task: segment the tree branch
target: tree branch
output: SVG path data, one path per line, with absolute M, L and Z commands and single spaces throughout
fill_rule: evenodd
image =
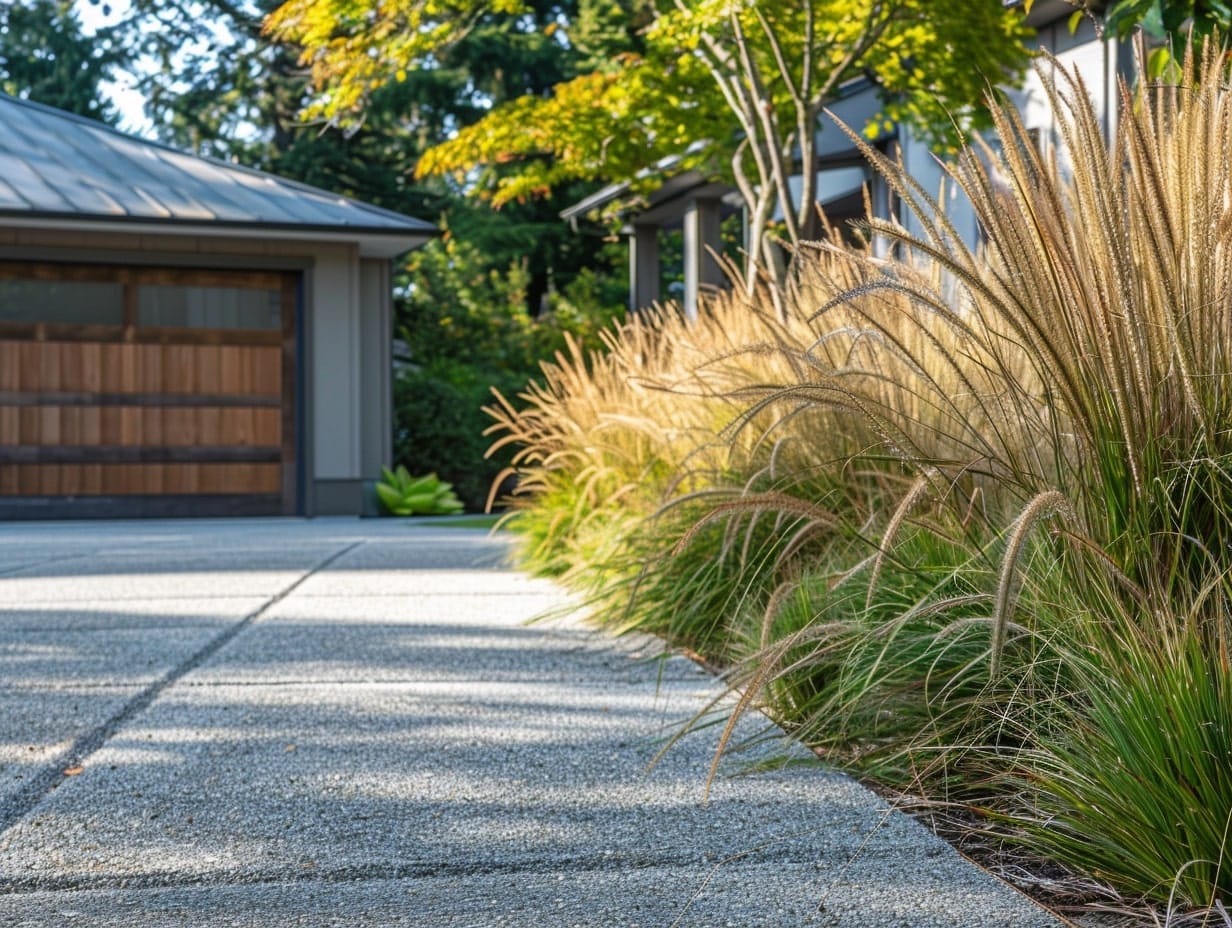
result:
M 777 34 L 769 22 L 760 6 L 755 6 L 754 11 L 761 29 L 767 40 L 783 83 L 797 108 L 804 107 L 804 100 L 799 89 L 794 82 L 792 73 L 785 56 L 782 45 Z M 803 57 L 807 60 L 811 54 L 811 45 L 805 45 Z M 812 0 L 806 0 L 805 6 L 811 10 Z
M 768 155 L 779 197 L 785 207 L 790 206 L 790 189 L 780 144 L 781 139 L 776 123 L 776 117 L 772 100 L 767 93 L 751 53 L 746 35 L 737 15 L 732 14 L 731 18 L 737 49 L 744 71 L 744 77 L 749 81 L 751 93 L 757 103 L 757 115 L 761 123 L 765 137 L 765 150 Z M 798 228 L 794 209 L 784 208 L 784 218 L 789 238 L 793 243 L 798 240 Z

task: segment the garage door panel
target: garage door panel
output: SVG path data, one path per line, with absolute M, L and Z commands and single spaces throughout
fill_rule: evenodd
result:
M 194 416 L 184 414 L 184 410 L 166 410 L 163 422 L 163 444 L 177 447 L 190 446 L 196 443 L 198 437 L 197 432 L 197 423 Z
M 27 406 L 18 408 L 19 430 L 18 444 L 36 444 L 41 443 L 41 429 L 40 408 L 33 406 Z
M 100 353 L 98 371 L 98 392 L 119 392 L 123 389 L 120 373 L 124 360 L 124 349 L 132 346 L 126 346 L 122 344 L 111 343 L 99 345 Z
M 20 344 L 13 342 L 0 342 L 0 391 L 11 392 L 19 391 L 21 387 L 20 379 L 21 375 L 21 357 Z
M 0 496 L 3 513 L 32 512 L 45 503 L 50 515 L 288 513 L 295 510 L 295 276 L 286 274 L 92 267 L 88 274 L 123 291 L 122 307 L 100 323 L 89 308 L 54 306 L 0 326 Z M 74 266 L 0 264 L 0 276 L 73 274 Z M 194 506 L 194 497 L 219 499 L 209 510 Z
M 43 477 L 39 468 L 21 467 L 18 473 L 18 494 L 23 495 L 43 495 Z
M 21 443 L 20 416 L 20 409 L 16 407 L 6 406 L 0 408 L 0 445 L 13 445 Z
M 144 408 L 139 411 L 142 418 L 142 425 L 143 441 L 152 446 L 163 446 L 166 442 L 164 424 L 167 410 L 159 408 Z
M 99 408 L 100 418 L 100 432 L 98 444 L 114 445 L 120 443 L 122 434 L 121 421 L 122 408 L 115 406 L 105 406 Z M 32 441 L 31 444 L 41 444 L 42 442 Z
M 52 407 L 39 407 L 38 411 L 37 420 L 40 438 L 39 444 L 56 445 L 61 443 L 60 417 L 58 408 Z
M 224 392 L 225 388 L 221 375 L 221 346 L 198 346 L 194 352 L 195 380 L 193 393 L 215 394 Z
M 182 447 L 205 446 L 277 446 L 281 443 L 282 417 L 278 408 L 233 406 L 165 407 L 86 406 L 75 405 L 22 406 L 0 405 L 0 447 L 18 446 L 79 447 L 114 446 L 159 446 Z
M 215 407 L 193 410 L 195 426 L 194 443 L 198 445 L 211 446 L 220 444 L 220 410 Z
M 246 495 L 279 493 L 281 485 L 281 466 L 276 464 L 112 464 L 97 465 L 39 464 L 35 465 L 11 465 L 0 469 L 0 493 L 7 496 L 118 495 Z
M 61 443 L 72 446 L 84 444 L 82 437 L 81 407 L 70 406 L 58 408 Z
M 102 443 L 102 409 L 98 407 L 82 407 L 81 412 L 81 445 L 96 445 Z
M 60 485 L 59 493 L 66 495 L 78 495 L 86 492 L 87 482 L 84 470 L 81 466 L 67 466 L 58 469 L 58 473 Z
M 72 392 L 79 392 L 84 390 L 82 366 L 82 343 L 66 342 L 53 343 L 59 359 L 59 364 L 61 373 L 59 379 L 59 389 Z
M 17 343 L 17 363 L 19 374 L 18 390 L 27 391 L 43 390 L 44 376 L 41 364 L 44 346 L 36 342 Z
M 219 377 L 221 384 L 234 385 L 233 388 L 242 393 L 251 391 L 244 388 L 242 381 L 244 347 L 227 345 L 218 348 Z
M 161 391 L 167 393 L 193 393 L 195 345 L 173 345 L 161 347 L 163 377 Z
M 137 365 L 135 382 L 137 391 L 151 394 L 163 392 L 164 388 L 163 357 L 162 351 L 160 346 L 148 346 L 142 345 L 137 347 L 135 360 Z
M 146 443 L 142 427 L 142 412 L 139 408 L 121 407 L 121 432 L 118 444 L 125 445 L 141 445 Z
M 44 343 L 39 346 L 41 350 L 39 363 L 42 367 L 41 374 L 46 389 L 58 390 L 63 389 L 63 366 L 61 362 L 61 353 L 59 344 L 49 343 Z

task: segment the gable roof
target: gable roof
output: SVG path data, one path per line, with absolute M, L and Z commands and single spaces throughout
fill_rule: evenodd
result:
M 363 253 L 387 258 L 422 244 L 437 232 L 432 224 L 270 174 L 213 159 L 194 156 L 161 144 L 134 137 L 88 119 L 36 103 L 0 94 L 0 224 L 94 226 L 99 223 L 161 226 L 166 231 L 241 234 L 245 231 L 282 232 L 288 237 L 358 242 Z

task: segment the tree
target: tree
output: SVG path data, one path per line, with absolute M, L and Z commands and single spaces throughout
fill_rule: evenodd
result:
M 1140 27 L 1154 38 L 1176 41 L 1186 38 L 1191 28 L 1194 35 L 1200 38 L 1216 32 L 1226 36 L 1232 26 L 1232 4 L 1224 0 L 1116 0 L 1106 6 L 1105 25 L 1123 39 Z
M 885 103 L 879 119 L 908 122 L 932 138 L 951 145 L 961 131 L 986 119 L 983 100 L 989 87 L 1018 78 L 1028 59 L 1022 14 L 995 0 L 970 0 L 959 5 L 920 0 L 675 0 L 674 6 L 656 12 L 640 46 L 608 59 L 608 65 L 557 84 L 550 95 L 514 99 L 426 154 L 419 166 L 420 175 L 454 175 L 498 205 L 542 195 L 571 180 L 628 181 L 634 194 L 654 181 L 648 167 L 668 157 L 673 171 L 696 167 L 734 182 L 745 199 L 752 235 L 746 277 L 752 285 L 758 269 L 781 273 L 773 259 L 781 239 L 793 244 L 817 233 L 813 171 L 799 167 L 813 164 L 820 113 L 845 83 L 860 76 L 874 81 Z M 477 0 L 462 0 L 437 20 L 427 15 L 443 8 L 430 0 L 405 0 L 393 5 L 372 0 L 290 0 L 271 20 L 277 33 L 303 44 L 322 93 L 315 110 L 337 120 L 352 118 L 372 89 L 431 62 L 440 49 L 483 7 Z M 405 43 L 382 44 L 382 38 L 415 23 L 420 31 Z M 796 195 L 787 179 L 802 172 L 804 189 Z M 781 229 L 770 227 L 777 206 L 783 218 Z
M 677 0 L 676 10 L 658 19 L 654 34 L 671 51 L 698 56 L 738 126 L 730 173 L 744 199 L 749 218 L 749 241 L 761 244 L 762 255 L 750 254 L 747 277 L 751 285 L 757 264 L 771 271 L 776 265 L 778 235 L 766 234 L 776 207 L 782 217 L 781 235 L 791 245 L 820 236 L 816 199 L 816 149 L 822 111 L 845 83 L 861 75 L 877 84 L 884 102 L 881 120 L 909 123 L 946 147 L 956 143 L 955 134 L 981 121 L 982 103 L 989 86 L 1017 79 L 1027 60 L 1020 14 L 1007 13 L 1001 0 L 969 0 L 961 5 L 930 0 L 809 0 L 775 3 L 688 2 Z M 795 194 L 788 180 L 800 165 L 801 193 Z
M 562 77 L 560 48 L 542 28 L 558 14 L 552 2 L 542 2 L 537 13 L 517 18 L 491 14 L 478 21 L 429 68 L 422 68 L 370 94 L 363 117 L 343 129 L 301 116 L 310 99 L 309 74 L 298 64 L 299 48 L 269 41 L 261 26 L 274 4 L 271 0 L 130 0 L 128 13 L 111 27 L 124 38 L 133 57 L 154 63 L 139 79 L 152 123 L 161 139 L 182 148 L 267 170 L 395 210 L 431 219 L 461 210 L 452 225 L 502 269 L 530 254 L 527 308 L 536 311 L 555 282 L 568 282 L 589 257 L 552 246 L 565 238 L 553 204 L 541 201 L 499 216 L 483 205 L 460 206 L 456 191 L 441 180 L 416 181 L 413 168 L 423 151 L 445 138 L 452 129 L 479 120 L 493 102 L 545 90 Z
M 6 9 L 0 10 L 0 90 L 7 94 L 39 102 L 107 123 L 114 123 L 118 114 L 102 95 L 100 85 L 111 78 L 116 67 L 125 64 L 127 55 L 116 41 L 112 30 L 104 29 L 91 38 L 83 34 L 81 23 L 69 0 L 11 0 Z
M 346 0 L 289 0 L 266 21 L 270 36 L 305 50 L 301 62 L 320 83 L 347 67 L 347 76 L 306 108 L 303 117 L 352 132 L 363 131 L 380 111 L 386 95 L 431 85 L 445 76 L 456 76 L 452 97 L 438 112 L 447 114 L 446 122 L 432 126 L 431 142 L 407 153 L 409 161 L 417 162 L 423 152 L 517 99 L 544 99 L 554 87 L 638 45 L 637 30 L 651 20 L 644 0 L 575 0 L 521 0 L 517 2 L 471 3 L 466 0 L 399 0 L 381 5 L 384 22 L 368 15 L 377 5 L 364 0 L 359 7 Z M 530 279 L 525 289 L 528 313 L 536 314 L 554 292 L 570 284 L 582 268 L 599 263 L 600 237 L 574 238 L 557 218 L 564 205 L 594 190 L 593 178 L 566 177 L 515 203 L 497 203 L 499 213 L 478 202 L 465 207 L 461 200 L 473 181 L 419 173 L 420 180 L 449 195 L 450 226 L 458 236 L 477 246 L 496 269 L 526 257 Z M 493 173 L 508 173 L 502 165 L 493 165 Z

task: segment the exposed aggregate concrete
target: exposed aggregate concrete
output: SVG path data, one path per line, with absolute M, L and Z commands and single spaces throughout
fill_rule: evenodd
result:
M 646 639 L 613 639 L 585 628 L 575 616 L 527 626 L 525 620 L 569 605 L 553 586 L 499 567 L 504 544 L 473 530 L 352 519 L 4 526 L 0 540 L 0 926 L 345 925 L 494 926 L 1054 925 L 1058 922 L 848 778 L 810 761 L 735 775 L 769 757 L 812 758 L 776 737 L 729 759 L 708 798 L 703 789 L 719 729 L 705 726 L 660 753 L 680 725 L 723 694 L 706 672 Z M 738 734 L 751 737 L 765 727 L 749 717 Z

